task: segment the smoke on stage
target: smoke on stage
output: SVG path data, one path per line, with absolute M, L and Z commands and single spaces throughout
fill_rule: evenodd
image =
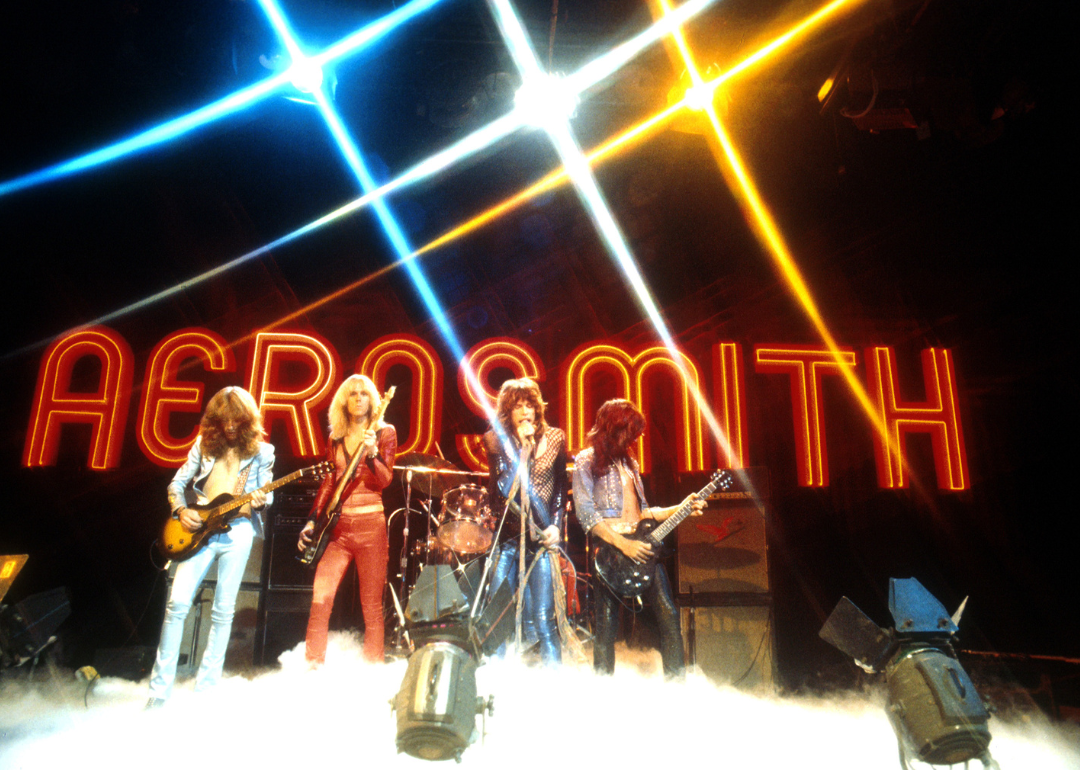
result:
M 325 666 L 310 671 L 300 647 L 282 654 L 281 669 L 251 677 L 229 676 L 213 691 L 194 694 L 191 682 L 180 684 L 166 707 L 144 712 L 148 685 L 119 679 L 102 679 L 90 686 L 65 669 L 42 668 L 32 680 L 0 679 L 0 770 L 23 768 L 46 770 L 86 766 L 189 768 L 211 761 L 214 766 L 312 767 L 416 767 L 432 764 L 395 751 L 395 721 L 389 703 L 399 688 L 407 664 L 403 660 L 384 665 L 365 664 L 356 636 L 332 633 Z M 477 672 L 478 693 L 495 696 L 494 715 L 477 721 L 485 734 L 464 752 L 461 764 L 476 768 L 581 766 L 590 760 L 615 768 L 661 768 L 676 763 L 708 761 L 710 767 L 797 767 L 808 770 L 894 770 L 898 765 L 895 737 L 876 694 L 850 693 L 825 697 L 762 697 L 719 686 L 692 672 L 683 682 L 667 682 L 661 677 L 658 653 L 619 649 L 616 675 L 599 678 L 585 665 L 543 669 L 508 660 L 487 661 Z M 992 721 L 992 752 L 1003 768 L 1080 769 L 1080 726 L 1052 724 L 1034 710 L 1029 714 Z

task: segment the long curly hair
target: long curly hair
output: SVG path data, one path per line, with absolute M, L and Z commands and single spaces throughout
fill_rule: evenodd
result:
M 611 399 L 603 404 L 598 410 L 594 425 L 587 434 L 586 441 L 594 450 L 594 470 L 597 476 L 604 474 L 614 460 L 632 456 L 631 446 L 644 432 L 646 424 L 645 418 L 632 402 L 624 399 Z
M 497 418 L 508 436 L 516 436 L 516 432 L 512 423 L 512 410 L 520 401 L 525 401 L 534 409 L 536 433 L 537 438 L 546 431 L 545 411 L 546 405 L 542 398 L 539 386 L 532 380 L 528 378 L 506 380 L 500 388 L 496 405 Z
M 350 418 L 347 408 L 348 397 L 355 391 L 360 391 L 368 394 L 370 401 L 370 410 L 367 418 L 369 422 L 381 404 L 381 397 L 373 381 L 365 375 L 354 374 L 350 376 L 340 385 L 335 394 L 329 409 L 328 418 L 330 438 L 334 440 L 338 440 L 344 437 L 348 431 Z M 386 425 L 380 420 L 379 424 L 367 426 L 377 431 Z
M 218 391 L 210 400 L 200 423 L 201 446 L 204 453 L 216 459 L 222 457 L 230 447 L 224 432 L 224 424 L 231 419 L 240 425 L 237 447 L 240 457 L 245 459 L 255 455 L 264 436 L 264 429 L 262 417 L 256 402 L 249 392 L 242 388 L 231 386 Z

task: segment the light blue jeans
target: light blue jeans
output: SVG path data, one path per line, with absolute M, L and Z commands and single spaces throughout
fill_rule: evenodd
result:
M 166 699 L 170 696 L 175 676 L 185 622 L 195 595 L 212 564 L 217 560 L 217 578 L 211 614 L 211 628 L 196 679 L 196 691 L 201 691 L 216 684 L 220 679 L 228 646 L 237 596 L 254 538 L 254 528 L 248 519 L 237 518 L 229 531 L 212 536 L 204 547 L 189 559 L 179 564 L 175 572 L 156 658 L 150 681 L 150 698 Z

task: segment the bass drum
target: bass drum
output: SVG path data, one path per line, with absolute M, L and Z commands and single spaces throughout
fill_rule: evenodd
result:
M 475 485 L 464 485 L 448 491 L 443 496 L 437 536 L 438 543 L 459 554 L 476 554 L 484 552 L 491 546 L 494 534 L 494 519 L 491 515 L 488 505 L 488 497 L 486 489 Z

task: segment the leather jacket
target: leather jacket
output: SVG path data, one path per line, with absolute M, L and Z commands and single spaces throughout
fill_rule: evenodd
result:
M 354 492 L 365 489 L 378 494 L 391 483 L 393 476 L 393 464 L 396 456 L 397 444 L 396 428 L 392 425 L 387 424 L 377 432 L 376 439 L 377 453 L 368 457 L 360 464 L 340 497 L 341 502 L 347 500 Z M 319 489 L 308 518 L 313 519 L 323 511 L 338 483 L 338 475 L 337 471 L 324 479 Z M 328 462 L 335 463 L 334 454 L 342 443 L 341 438 L 328 441 L 326 454 Z

